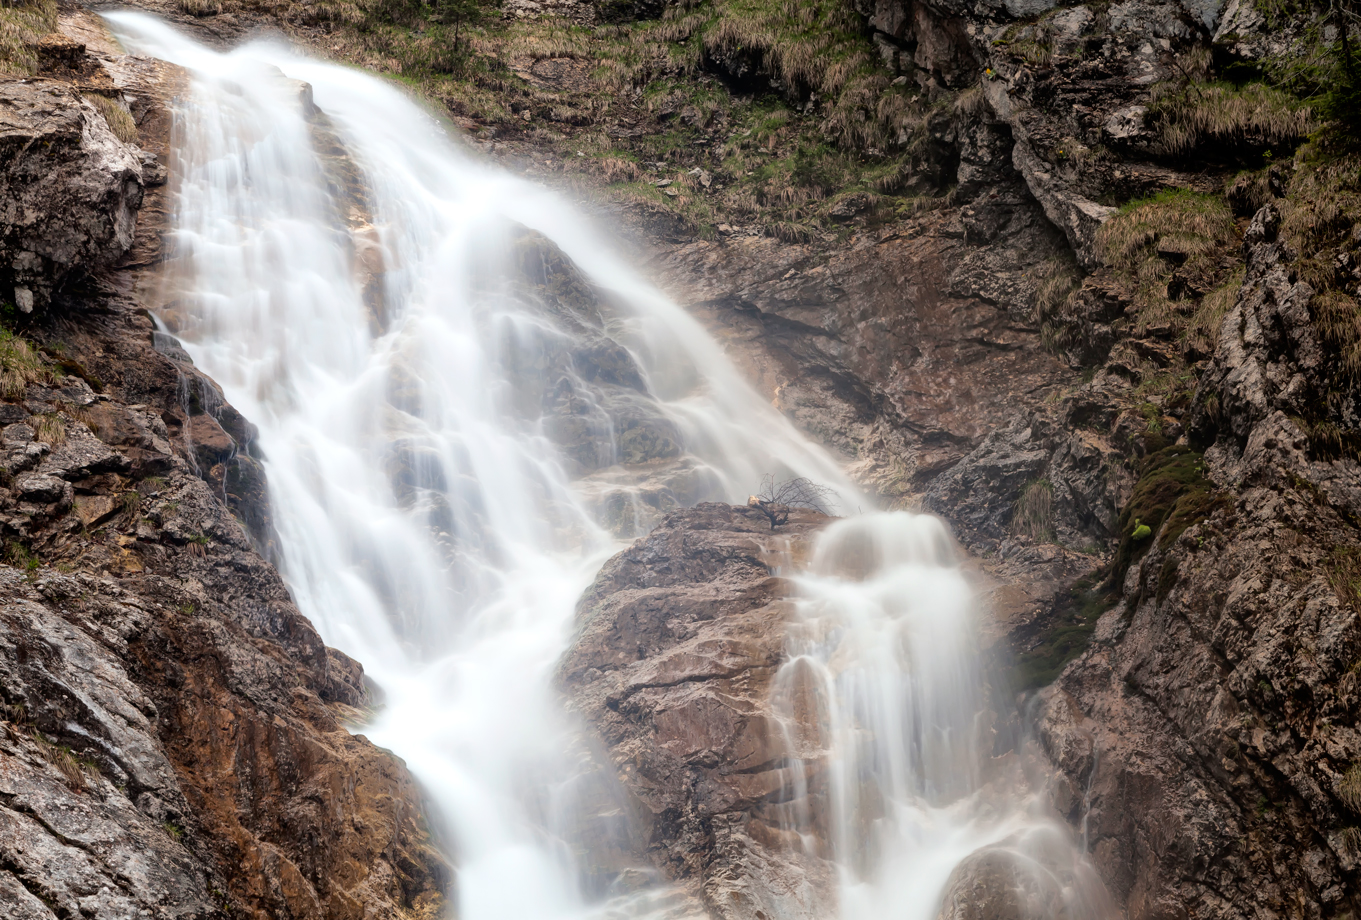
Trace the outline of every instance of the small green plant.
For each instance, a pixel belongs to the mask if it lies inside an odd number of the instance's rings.
[[[1140,519],[1136,518],[1134,523],[1134,527],[1130,535],[1132,540],[1137,541],[1141,541],[1148,538],[1152,533],[1151,528],[1147,525],[1141,523]]]
[[[168,820],[162,823],[163,830],[172,838],[178,842],[183,836],[184,830],[172,821]]]
[[[142,506],[142,497],[138,491],[130,490],[123,493],[119,496],[119,504],[121,511],[131,517],[135,517],[140,513]]]
[[[37,554],[17,540],[11,540],[5,544],[3,558],[5,563],[26,572],[30,577],[41,567],[41,560]]]

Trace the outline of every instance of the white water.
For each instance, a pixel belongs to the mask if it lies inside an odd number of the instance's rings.
[[[460,150],[440,124],[392,86],[354,70],[311,61],[275,44],[253,44],[225,55],[204,48],[144,14],[108,17],[127,47],[187,67],[193,85],[175,113],[175,221],[163,319],[236,408],[259,426],[284,572],[297,603],[330,643],[361,660],[386,701],[366,735],[403,756],[437,803],[457,870],[458,917],[469,920],[635,917],[664,909],[665,898],[620,897],[586,870],[574,835],[591,769],[550,687],[554,665],[570,640],[575,600],[620,540],[646,531],[665,507],[711,498],[742,502],[767,472],[830,484],[846,510],[869,505],[833,462],[759,398],[696,323],[635,275],[591,226],[553,194],[483,165]],[[792,711],[803,684],[814,687],[821,726],[810,735],[790,715],[789,744],[820,778],[789,791],[788,827],[827,840],[839,867],[842,918],[932,918],[954,866],[984,846],[1019,854],[1073,890],[1083,869],[1066,836],[1017,796],[984,795],[978,734],[982,681],[972,643],[972,603],[942,527],[932,519],[902,514],[859,517],[829,529],[802,584],[806,599],[789,639],[791,659],[777,682],[776,704]],[[549,276],[518,227],[548,238],[604,293],[598,303],[556,296],[564,276]],[[338,138],[362,178],[338,176],[345,163],[318,155]],[[297,80],[309,83],[325,121],[308,120]],[[811,796],[831,803],[815,829]],[[640,445],[664,456],[634,464]]]

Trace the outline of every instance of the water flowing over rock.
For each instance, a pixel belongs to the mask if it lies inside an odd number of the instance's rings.
[[[249,447],[249,426],[226,405],[203,397],[213,387],[190,366],[155,351],[153,325],[111,266],[129,248],[147,162],[112,136],[103,116],[62,81],[6,82],[10,139],[31,128],[29,147],[6,159],[4,240],[31,289],[52,298],[4,348],[4,400],[0,405],[0,526],[5,564],[0,573],[0,914],[34,920],[79,916],[118,918],[347,917],[433,918],[450,883],[448,866],[431,844],[418,789],[401,763],[346,728],[372,704],[360,664],[324,644],[227,506],[248,509],[237,474],[252,461],[224,456]],[[143,142],[152,151],[165,142],[164,86],[154,80],[119,84],[138,97]],[[122,82],[151,69],[122,59],[105,35],[103,52]],[[137,241],[139,254],[155,259],[155,200]],[[67,42],[79,81],[91,67],[83,45]],[[100,40],[98,22],[77,16],[68,22]]]
[[[620,782],[637,803],[647,853],[667,874],[699,894],[715,917],[870,918],[892,911],[947,918],[1102,917],[1109,911],[1100,887],[1058,823],[1024,815],[1025,790],[1009,767],[990,765],[980,746],[990,727],[966,587],[944,532],[935,520],[898,513],[829,523],[822,515],[804,514],[776,533],[756,509],[706,504],[669,515],[653,533],[607,563],[578,606],[578,634],[561,667],[558,680],[615,766]]]

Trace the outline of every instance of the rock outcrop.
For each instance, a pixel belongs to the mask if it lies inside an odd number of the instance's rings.
[[[103,116],[66,81],[42,80],[0,82],[0,284],[5,298],[24,314],[46,305],[53,292],[71,273],[90,273],[113,266],[132,245],[135,221],[144,191],[141,153],[117,138]]]
[[[636,799],[648,856],[671,877],[701,895],[712,916],[732,920],[761,916],[810,918],[827,916],[833,902],[833,867],[820,857],[792,851],[781,838],[774,802],[791,772],[770,705],[770,682],[784,657],[784,625],[789,612],[788,586],[774,571],[827,518],[811,512],[799,513],[773,535],[767,518],[756,509],[708,503],[672,513],[648,536],[607,563],[577,608],[579,634],[561,665],[559,678],[574,711],[581,714],[609,757],[625,790]]]
[[[1090,811],[1084,815],[1096,861],[1134,918],[1188,909],[1207,917],[1237,917],[1253,911],[1288,916],[1347,916],[1357,911],[1356,802],[1350,791],[1361,752],[1355,667],[1361,643],[1358,619],[1355,459],[1311,457],[1298,406],[1346,379],[1340,369],[1328,366],[1310,308],[1313,289],[1290,276],[1295,255],[1276,233],[1281,215],[1268,205],[1255,216],[1244,240],[1247,274],[1236,305],[1226,316],[1214,362],[1200,382],[1194,431],[1211,442],[1203,467],[1219,498],[1188,519],[1169,516],[1125,574],[1118,604],[1098,622],[1092,647],[1042,694],[1039,737],[1074,789],[1089,783]]]
[[[433,918],[441,915],[451,875],[427,828],[419,790],[401,763],[351,731],[371,706],[360,665],[326,646],[291,601],[279,574],[256,550],[268,545],[267,505],[258,466],[249,455],[253,431],[181,352],[160,341],[134,291],[139,267],[156,262],[164,207],[161,167],[169,130],[164,72],[120,55],[91,16],[68,12],[65,27],[100,44],[97,56],[79,42],[52,39],[68,51],[55,75],[0,84],[5,159],[0,184],[0,272],[12,272],[20,334],[0,337],[0,790],[0,913],[17,918]],[[103,113],[80,95],[97,73],[100,92],[134,97],[140,148],[116,139]],[[147,186],[146,212],[134,238],[134,222]]]

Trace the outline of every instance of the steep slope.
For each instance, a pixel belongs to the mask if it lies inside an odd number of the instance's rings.
[[[345,728],[372,705],[360,665],[324,645],[257,548],[269,540],[263,481],[250,453],[251,430],[180,353],[156,351],[153,324],[130,290],[139,268],[158,259],[169,120],[165,104],[179,77],[163,67],[119,55],[92,17],[67,12],[63,34],[48,35],[37,50],[38,77],[0,83],[4,105],[4,279],[12,288],[0,337],[0,535],[5,549],[0,574],[0,690],[5,728],[0,744],[0,907],[12,917],[433,917],[439,915],[450,871],[431,843],[417,788],[401,763]]]

